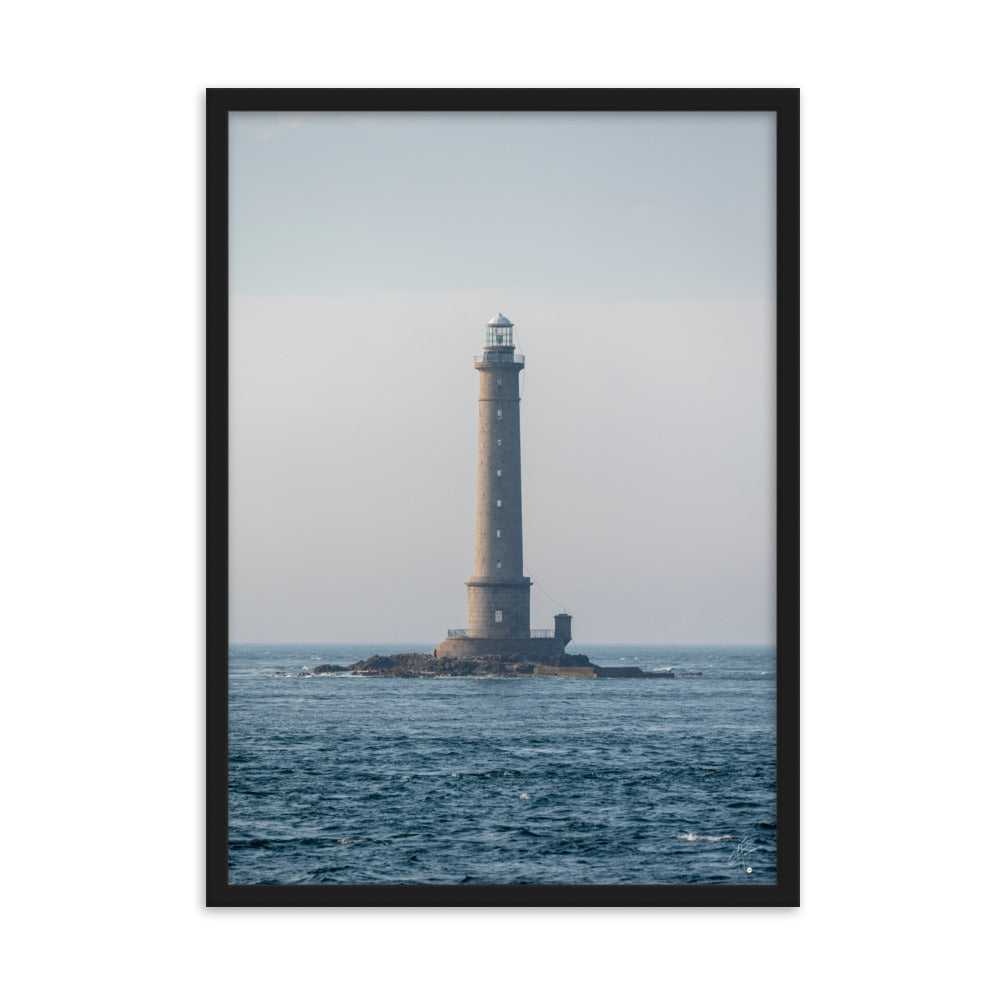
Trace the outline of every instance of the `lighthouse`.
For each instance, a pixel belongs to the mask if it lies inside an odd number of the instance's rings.
[[[474,571],[468,582],[468,636],[477,638],[522,637],[529,635],[530,581],[523,573],[519,376],[524,367],[523,355],[514,353],[513,323],[500,312],[488,322],[484,352],[476,356],[473,364],[479,375],[478,445]]]
[[[515,353],[513,322],[499,312],[486,324],[486,337],[482,352],[474,357],[474,367],[479,376],[476,508],[473,574],[467,579],[468,628],[448,630],[448,638],[436,648],[435,656],[521,655],[543,659],[560,654],[571,637],[569,614],[556,615],[554,630],[530,629],[530,580],[523,572],[522,505],[520,441],[520,374],[525,366],[523,354]]]

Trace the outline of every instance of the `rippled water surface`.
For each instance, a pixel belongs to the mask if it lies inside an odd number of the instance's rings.
[[[230,882],[235,883],[769,883],[775,881],[775,660],[773,647],[570,646],[602,665],[703,672],[674,680],[537,678],[465,678],[410,680],[331,675],[300,678],[291,675],[321,663],[347,664],[377,653],[430,650],[430,646],[233,645],[230,650]]]

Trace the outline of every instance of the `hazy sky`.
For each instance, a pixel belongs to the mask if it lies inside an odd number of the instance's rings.
[[[532,577],[532,625],[546,628],[563,605],[573,614],[576,642],[771,642],[774,638],[774,117],[765,113],[274,114],[231,114],[231,638],[235,641],[436,641],[466,622],[466,578],[472,573],[478,379],[471,358],[483,343],[486,321],[502,307],[526,356],[521,401],[525,572]]]

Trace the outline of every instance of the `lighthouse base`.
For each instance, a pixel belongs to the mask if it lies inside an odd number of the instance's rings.
[[[445,639],[433,652],[435,658],[450,657],[466,659],[490,656],[516,656],[530,662],[543,663],[562,655],[569,638],[470,637],[464,636]]]

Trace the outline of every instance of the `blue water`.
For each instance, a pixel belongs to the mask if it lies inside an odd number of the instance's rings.
[[[377,653],[428,652],[431,646],[231,645],[230,653],[230,882],[236,884],[355,883],[585,883],[589,884],[770,883],[775,882],[775,659],[773,647],[576,646],[569,647],[602,665],[700,671],[703,675],[677,679],[465,678],[410,680],[333,675],[299,678],[288,674],[323,663],[349,664]]]

